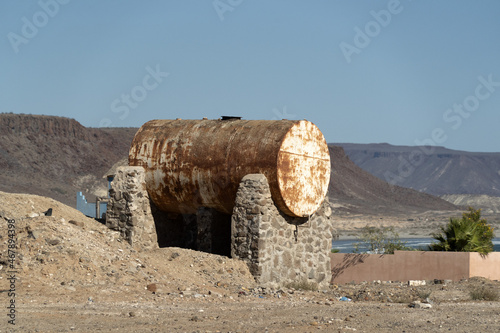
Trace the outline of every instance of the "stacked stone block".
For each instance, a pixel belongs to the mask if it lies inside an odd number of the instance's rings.
[[[237,195],[232,217],[232,234],[231,255],[246,260],[251,272],[259,283],[270,286],[280,286],[294,282],[303,282],[316,283],[320,288],[328,286],[330,276],[330,254],[332,239],[332,224],[330,219],[332,212],[327,198],[315,214],[306,218],[294,218],[286,215],[279,211],[272,201],[269,185],[265,176],[261,174],[254,174],[243,177]]]
[[[131,167],[127,166],[118,168],[110,189],[110,197],[106,214],[106,225],[111,229],[119,231],[124,239],[128,241],[135,249],[147,249],[158,248],[158,242],[148,194],[145,188],[145,176],[143,167]]]
[[[312,282],[322,288],[328,285],[330,278],[330,255],[332,236],[331,210],[327,198],[313,216],[302,218],[293,218],[282,213],[274,204],[266,177],[261,174],[246,175],[240,183],[232,215],[223,214],[211,208],[200,207],[195,214],[174,214],[158,210],[150,201],[145,186],[143,167],[119,167],[111,185],[110,196],[106,218],[106,224],[109,228],[120,231],[123,238],[139,250],[170,246],[183,247],[201,251],[226,255],[246,261],[257,282],[263,286],[280,287],[293,282]]]

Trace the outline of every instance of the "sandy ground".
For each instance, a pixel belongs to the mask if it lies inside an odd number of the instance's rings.
[[[414,287],[402,282],[333,285],[326,290],[318,291],[298,290],[286,285],[274,290],[264,289],[256,285],[245,264],[239,260],[178,248],[167,248],[148,251],[137,251],[121,240],[118,234],[75,210],[51,199],[29,195],[13,195],[0,192],[0,304],[0,332],[281,332],[500,332],[500,305],[499,301],[471,300],[471,290],[479,289],[497,296],[500,291],[500,282],[476,278],[462,282],[430,281],[424,286]],[[10,280],[9,243],[7,219],[15,219],[16,243],[14,287]],[[9,323],[9,306],[13,300],[15,307],[15,326]],[[53,209],[53,216],[43,216],[48,207]],[[342,301],[340,297],[346,297],[352,301]],[[16,297],[11,296],[13,287]]]
[[[452,299],[439,301],[440,295],[430,296],[433,308],[410,308],[408,301],[338,301],[335,291],[321,292],[304,292],[296,291],[292,294],[285,293],[278,298],[279,292],[268,295],[243,295],[239,292],[229,292],[223,297],[210,295],[198,296],[186,296],[162,294],[124,292],[111,298],[105,297],[101,298],[98,289],[91,293],[91,302],[87,293],[76,292],[68,299],[59,301],[57,296],[45,297],[27,293],[21,296],[16,328],[20,332],[216,332],[377,332],[500,332],[500,306],[498,302],[460,300],[462,294],[454,285],[443,294],[453,295]],[[393,285],[383,290],[389,293],[399,288]],[[351,287],[351,291],[360,287]]]

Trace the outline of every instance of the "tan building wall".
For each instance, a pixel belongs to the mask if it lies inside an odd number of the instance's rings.
[[[365,254],[351,254],[331,253],[332,283],[340,283],[357,282],[378,280],[385,281],[398,281],[443,279],[458,280],[475,276],[480,276],[500,280],[500,253],[494,252],[483,258],[478,253],[456,252],[412,251],[395,251],[395,255]]]
[[[481,257],[478,253],[470,253],[470,276],[479,276],[487,278],[493,280],[500,280],[500,252],[495,252],[490,254],[485,258]]]

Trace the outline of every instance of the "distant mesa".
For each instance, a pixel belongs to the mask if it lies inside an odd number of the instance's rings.
[[[431,154],[428,147],[402,146],[396,146],[385,144],[363,144],[340,143],[334,144],[343,147],[346,153],[353,162],[364,170],[385,181],[389,180],[400,186],[411,188],[434,195],[457,194],[483,194],[491,196],[500,196],[500,172],[497,167],[500,163],[500,153],[481,153],[452,150],[442,147],[432,147]]]

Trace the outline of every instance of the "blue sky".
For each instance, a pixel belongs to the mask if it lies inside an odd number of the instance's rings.
[[[306,119],[315,123],[323,132],[328,142],[376,143],[385,142],[397,145],[435,144],[454,149],[474,151],[500,151],[500,2],[492,0],[474,1],[391,0],[387,1],[309,1],[280,0],[134,1],[63,0],[15,1],[0,1],[0,112],[43,114],[74,118],[85,126],[139,126],[151,119],[186,119],[217,118],[223,115],[239,115],[246,119]]]

